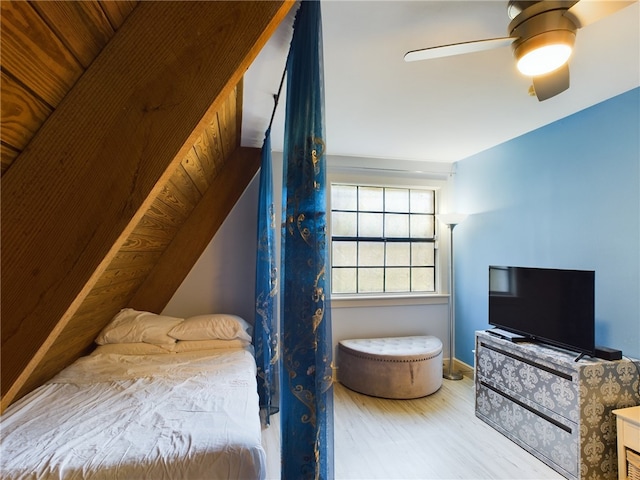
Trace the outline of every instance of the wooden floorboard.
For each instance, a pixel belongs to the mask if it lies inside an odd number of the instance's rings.
[[[562,476],[475,417],[473,379],[466,375],[462,381],[443,380],[442,388],[428,397],[414,400],[391,400],[369,397],[349,390],[340,384],[334,386],[334,444],[335,478],[340,480],[373,479],[399,480],[410,479],[496,479],[525,480],[562,479]],[[268,479],[280,479],[279,419],[276,414],[269,429],[263,430],[263,440],[267,453]]]

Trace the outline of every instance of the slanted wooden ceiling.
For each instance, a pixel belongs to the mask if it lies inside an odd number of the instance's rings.
[[[243,74],[294,3],[290,1],[183,2],[153,1],[12,2],[1,1],[1,88],[2,116],[1,123],[2,207],[1,374],[2,410],[91,349],[95,336],[122,307],[161,312],[259,168],[259,150],[240,147]]]

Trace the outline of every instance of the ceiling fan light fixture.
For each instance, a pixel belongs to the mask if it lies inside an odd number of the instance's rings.
[[[526,54],[518,60],[517,65],[518,70],[523,74],[529,76],[539,76],[554,71],[566,63],[572,52],[572,48],[565,44],[553,44],[540,47]]]
[[[522,74],[533,77],[549,73],[563,66],[569,59],[572,53],[575,39],[575,35],[573,32],[564,30],[557,30],[544,33],[531,38],[523,42],[516,48],[514,53],[517,60],[517,68]]]

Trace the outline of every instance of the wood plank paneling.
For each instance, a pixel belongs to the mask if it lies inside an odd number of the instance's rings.
[[[194,208],[196,203],[192,202],[189,196],[186,196],[174,182],[171,179],[162,190],[158,197],[158,200],[169,207],[175,212],[175,216],[182,218],[186,218]],[[176,178],[176,174],[172,178]]]
[[[202,195],[194,183],[190,175],[185,170],[183,166],[183,161],[175,171],[169,183],[169,187],[173,192],[173,194],[181,197],[181,201],[187,205],[191,206],[190,212],[201,199]]]
[[[199,193],[202,194],[207,191],[208,185],[207,178],[205,172],[193,147],[189,149],[187,154],[181,163],[183,169],[196,187]]]
[[[243,118],[242,116],[243,112],[243,104],[244,98],[243,94],[244,88],[244,83],[240,82],[237,86],[234,99],[235,105],[234,107],[236,112],[235,117],[236,123],[235,130],[236,134],[235,144],[240,147],[241,144],[241,138]]]
[[[177,229],[170,229],[168,225],[163,220],[162,216],[152,211],[152,207],[148,208],[145,213],[145,214],[136,227],[136,234],[139,234],[160,239],[170,239],[177,231]]]
[[[27,86],[39,97],[55,108],[83,72],[83,68],[64,45],[50,29],[29,3],[22,1],[4,0],[0,2],[2,38],[2,68],[7,70],[15,78]]]
[[[212,120],[206,131],[210,148],[210,157],[209,162],[212,166],[213,170],[221,169],[224,165],[225,157],[220,126],[220,119],[221,115],[217,114]]]
[[[136,1],[119,1],[96,2],[92,0],[80,2],[56,1],[2,2],[2,26],[0,30],[3,52],[0,61],[3,76],[2,101],[2,175],[6,171],[75,82],[85,67],[89,65],[114,34],[115,30],[135,7]],[[114,22],[108,19],[107,11],[113,11]],[[41,75],[44,70],[48,76]],[[51,77],[59,79],[52,82]]]
[[[92,292],[100,289],[107,285],[122,282],[127,282],[131,280],[137,280],[140,282],[147,276],[153,265],[144,264],[124,264],[120,263],[112,263],[96,283]],[[138,235],[136,239],[144,239],[150,242],[157,241],[161,243],[162,248],[158,248],[144,249],[147,250],[161,252],[168,246],[167,239],[162,239],[162,241],[152,238],[145,237]],[[140,249],[130,248],[125,247],[120,250],[120,254],[125,253],[140,252]]]
[[[83,0],[85,1],[37,1],[30,3],[61,41],[72,53],[85,69],[89,66],[96,56],[108,42],[115,32],[99,3],[95,1]]]
[[[171,240],[171,237],[166,237],[162,238],[146,236],[135,232],[131,235],[130,235],[120,249],[121,252],[153,251],[162,251],[167,247]],[[112,269],[107,269],[101,277],[101,280],[108,276]]]
[[[19,155],[19,151],[1,142],[0,147],[0,171],[3,176],[10,166],[17,157]]]
[[[4,143],[16,150],[21,152],[53,110],[50,106],[43,102],[21,86],[12,78],[1,71],[1,89],[0,98],[2,98],[1,107],[0,130],[0,137]]]
[[[196,141],[193,146],[193,150],[197,159],[203,170],[205,178],[215,178],[217,173],[216,158],[222,157],[221,146],[218,141],[219,137],[217,119],[214,126],[216,127],[207,126],[204,133]]]
[[[116,30],[121,27],[125,20],[128,16],[138,4],[138,0],[100,0],[99,2],[102,8],[109,20],[114,30]]]
[[[240,139],[236,132],[237,116],[242,113],[237,111],[236,95],[231,95],[220,110],[218,116],[221,140],[222,140],[223,152],[232,152],[239,144]]]
[[[175,291],[189,272],[193,264],[188,252],[192,248],[202,252],[210,242],[213,236],[259,169],[261,157],[260,148],[238,148],[226,163],[223,169],[213,182],[200,203],[154,267],[152,271],[131,301],[131,306],[138,309],[159,312],[166,306]]]
[[[3,177],[2,200],[2,408],[74,359],[92,342],[97,325],[85,325],[75,316],[87,303],[113,310],[114,305],[126,306],[140,279],[104,283],[99,281],[106,272],[153,268],[161,252],[155,249],[142,251],[129,250],[118,253],[135,230],[161,243],[171,240],[185,220],[180,218],[189,208],[174,208],[180,203],[157,200],[194,143],[234,91],[244,72],[294,2],[142,2],[134,11],[25,150]],[[195,262],[205,246],[187,240],[178,256],[182,265]],[[226,192],[237,179],[217,179],[211,187]],[[197,222],[217,222],[210,214],[220,206],[209,204]],[[171,270],[171,283],[181,282],[182,269]],[[174,294],[162,288],[165,303]],[[111,317],[99,315],[102,327]],[[173,241],[168,248],[176,256]],[[71,349],[60,343],[73,342]],[[227,212],[232,205],[222,205]]]
[[[160,224],[169,232],[177,231],[184,221],[184,217],[180,215],[177,211],[173,209],[171,205],[160,200],[156,200],[147,210],[146,215],[151,217],[157,221]]]

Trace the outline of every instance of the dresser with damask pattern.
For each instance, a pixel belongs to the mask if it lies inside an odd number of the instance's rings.
[[[481,331],[476,333],[475,366],[476,416],[509,438],[568,479],[605,480],[617,478],[616,420],[612,410],[640,404],[639,385],[639,366],[629,359],[610,361],[584,357],[576,362],[577,354],[566,350],[531,342],[515,343]]]

